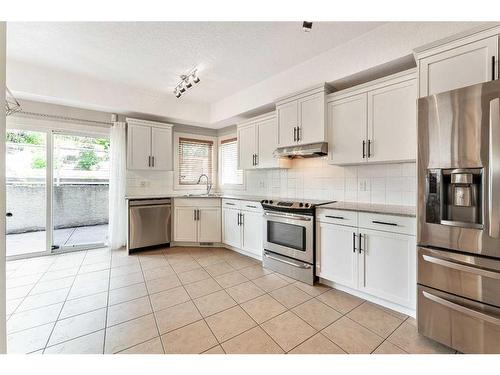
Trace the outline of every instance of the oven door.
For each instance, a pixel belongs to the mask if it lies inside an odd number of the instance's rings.
[[[270,211],[266,211],[264,215],[264,249],[279,254],[298,260],[312,264],[314,260],[313,239],[314,217],[312,216],[287,213]]]

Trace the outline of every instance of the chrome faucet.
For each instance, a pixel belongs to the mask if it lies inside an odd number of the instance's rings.
[[[206,179],[207,193],[205,194],[209,195],[212,187],[212,185],[209,181],[209,177],[205,174],[201,174],[197,182],[197,184],[200,184],[202,177],[205,177]]]

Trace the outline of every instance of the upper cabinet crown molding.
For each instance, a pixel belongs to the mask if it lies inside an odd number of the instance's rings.
[[[327,103],[329,155],[328,160],[330,164],[343,165],[376,162],[380,163],[393,162],[412,161],[416,159],[416,117],[417,81],[415,68],[328,95]],[[393,141],[398,138],[398,142]]]
[[[417,63],[419,74],[419,97],[422,97],[476,84],[499,79],[499,42],[500,26],[481,28],[464,33],[415,49],[414,54]]]
[[[326,114],[326,95],[333,90],[327,83],[322,83],[306,90],[279,99],[276,103],[276,107],[278,127],[278,146],[281,147],[320,142],[325,142],[327,139]]]
[[[170,124],[165,124],[157,122],[127,118],[127,168],[130,170],[147,170],[168,171],[173,169],[173,149],[172,142],[173,126]]]

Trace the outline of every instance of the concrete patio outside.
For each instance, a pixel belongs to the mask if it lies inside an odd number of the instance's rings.
[[[86,244],[106,243],[108,226],[107,224],[86,226],[58,229],[54,230],[54,244],[60,246],[72,246]],[[34,231],[17,234],[10,234],[6,235],[6,239],[7,257],[12,256],[27,255],[31,253],[45,251],[46,249],[46,231]]]

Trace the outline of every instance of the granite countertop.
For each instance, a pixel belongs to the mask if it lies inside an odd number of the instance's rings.
[[[383,214],[388,214],[400,216],[412,217],[416,217],[416,207],[414,206],[395,205],[377,204],[364,203],[348,202],[336,202],[328,204],[319,207],[325,209],[334,209],[352,211]]]

